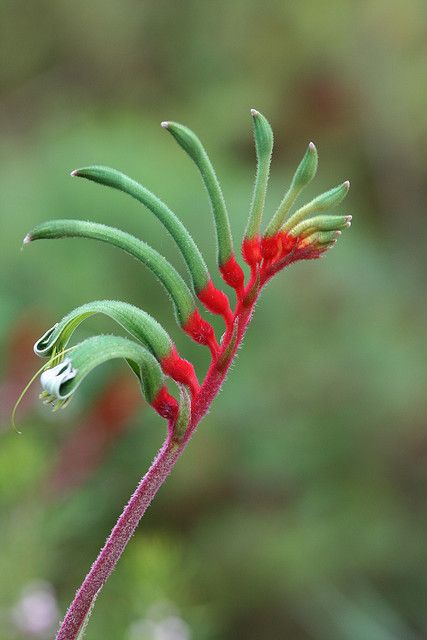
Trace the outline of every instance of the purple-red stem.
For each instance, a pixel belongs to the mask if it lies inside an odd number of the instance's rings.
[[[212,402],[218,393],[252,316],[259,290],[247,306],[242,302],[253,285],[252,281],[241,295],[234,316],[234,322],[227,329],[218,354],[213,360],[198,394],[193,398],[190,423],[182,440],[178,441],[174,438],[173,425],[169,425],[168,435],[150,468],[140,482],[118,520],[105,544],[91,568],[70,606],[58,632],[55,640],[75,640],[98,593],[108,579],[146,510],[175,465],[197,426],[208,410]]]
[[[142,479],[118,520],[105,544],[82,584],[69,608],[56,637],[59,640],[74,640],[81,629],[86,616],[97,594],[112,572],[126,545],[132,536],[139,522],[158,490],[169,474],[183,449],[176,446],[171,436],[169,435],[151,466],[149,470]]]

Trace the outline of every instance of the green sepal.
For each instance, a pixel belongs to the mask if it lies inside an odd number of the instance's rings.
[[[152,402],[164,384],[164,377],[158,362],[151,353],[140,344],[123,337],[108,335],[102,335],[89,338],[83,341],[67,354],[60,364],[44,371],[41,376],[41,383],[45,392],[43,396],[47,402],[56,403],[62,403],[70,398],[88,374],[98,366],[110,360],[119,358],[126,359],[138,378],[144,395],[149,403]]]
[[[304,237],[316,231],[329,231],[347,228],[351,226],[351,222],[352,216],[334,216],[322,215],[304,220],[291,229],[290,234],[294,236],[300,236]]]
[[[24,239],[24,244],[40,239],[55,239],[69,237],[79,237],[95,239],[119,247],[142,262],[156,275],[171,297],[179,324],[183,326],[196,308],[194,297],[183,279],[168,261],[150,246],[141,240],[127,233],[112,227],[97,223],[79,220],[53,220],[42,223],[34,228]]]
[[[102,166],[91,166],[74,170],[71,175],[84,178],[121,191],[131,196],[146,206],[162,223],[174,239],[184,258],[191,276],[196,293],[200,292],[207,284],[210,279],[208,269],[199,249],[185,226],[170,208],[155,195],[139,183],[123,173],[111,168]]]
[[[256,175],[252,199],[248,222],[245,232],[245,238],[251,239],[258,234],[263,214],[269,177],[271,159],[273,147],[273,131],[267,119],[260,113],[254,109],[252,110],[254,137],[257,161],[257,166]]]
[[[158,361],[170,354],[173,344],[172,339],[160,324],[146,312],[128,303],[108,300],[101,300],[85,304],[71,311],[62,320],[49,330],[35,343],[34,350],[39,357],[49,357],[64,350],[77,327],[86,319],[95,314],[103,314],[109,316],[118,323],[135,338],[143,343],[151,351]]]
[[[212,164],[199,138],[188,128],[175,122],[162,122],[162,127],[168,130],[183,149],[191,158],[199,169],[209,196],[214,217],[217,240],[217,260],[220,267],[234,254],[232,237],[229,218],[224,198],[219,182]]]
[[[295,212],[282,226],[282,231],[290,231],[298,223],[313,213],[325,211],[332,208],[342,202],[348,192],[350,185],[349,181],[345,181],[345,182],[329,190],[318,196]]]
[[[265,236],[273,236],[278,232],[291,208],[297,198],[305,186],[313,179],[317,172],[318,160],[317,150],[314,143],[310,142],[305,154],[298,167],[292,179],[291,184],[277,210],[265,231]]]

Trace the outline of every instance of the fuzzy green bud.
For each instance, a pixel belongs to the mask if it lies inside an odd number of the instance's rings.
[[[71,311],[62,320],[49,330],[35,343],[34,350],[39,357],[48,357],[61,352],[65,349],[74,332],[83,321],[96,314],[103,314],[112,318],[134,337],[148,347],[158,361],[168,356],[174,346],[171,338],[161,325],[146,312],[128,303],[108,300],[100,300],[85,304]]]
[[[259,232],[264,209],[273,147],[273,134],[272,129],[267,119],[260,113],[252,108],[251,113],[253,120],[254,137],[257,161],[257,168],[251,207],[249,215],[247,227],[245,233],[245,238],[250,239],[256,236]]]
[[[291,208],[297,198],[303,189],[316,175],[318,163],[318,155],[317,150],[313,142],[310,142],[305,154],[298,167],[292,179],[291,184],[283,199],[268,226],[265,233],[266,236],[273,236],[278,232]]]
[[[341,203],[347,194],[350,186],[349,180],[329,190],[318,196],[295,212],[285,223],[282,227],[283,232],[292,230],[294,226],[306,218],[313,213],[320,212],[328,210]]]
[[[172,236],[181,252],[189,270],[196,294],[205,288],[210,279],[208,269],[199,249],[185,226],[165,203],[143,186],[123,173],[111,168],[102,166],[91,166],[74,170],[70,175],[84,178],[121,191],[131,196],[146,206],[161,222]]]
[[[351,226],[352,215],[342,216],[334,216],[322,215],[306,219],[299,223],[291,230],[290,235],[295,236],[300,236],[304,237],[316,231],[329,231],[348,228]]]
[[[44,397],[46,401],[54,404],[63,403],[71,397],[82,382],[91,371],[101,364],[113,359],[122,358],[128,361],[139,380],[144,394],[148,402],[152,403],[165,381],[159,365],[152,354],[142,346],[130,340],[117,336],[104,335],[89,338],[76,346],[62,362],[50,369],[45,370],[41,376],[41,383],[45,392]]]
[[[127,233],[112,227],[97,223],[78,220],[53,220],[39,224],[24,238],[24,244],[40,239],[55,239],[69,237],[80,237],[94,239],[110,244],[122,249],[142,262],[156,275],[169,294],[174,305],[177,319],[181,326],[185,325],[189,318],[196,308],[195,302],[191,292],[182,278],[170,263],[153,248],[141,240]]]
[[[219,266],[224,265],[230,257],[234,254],[232,237],[229,218],[224,198],[219,182],[212,164],[207,153],[200,140],[193,131],[186,127],[175,122],[164,121],[160,125],[171,133],[180,146],[190,157],[196,165],[199,170],[208,193],[214,217],[217,241],[217,259]]]

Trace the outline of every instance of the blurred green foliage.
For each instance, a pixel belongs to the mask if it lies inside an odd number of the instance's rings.
[[[422,0],[299,2],[137,2],[40,0],[36,3],[4,0],[0,6],[0,171],[1,221],[0,342],[2,350],[2,430],[0,438],[0,640],[51,637],[25,630],[15,613],[27,585],[41,579],[52,586],[63,611],[163,437],[162,421],[144,408],[81,485],[52,497],[48,483],[63,446],[102,387],[103,379],[95,378],[64,413],[53,417],[34,402],[21,421],[22,437],[10,431],[5,410],[16,397],[7,384],[21,365],[30,372],[40,365],[27,350],[9,351],[16,326],[26,317],[30,342],[73,307],[94,299],[119,298],[141,306],[161,320],[202,373],[208,356],[175,328],[171,306],[149,273],[134,261],[108,247],[83,241],[43,242],[19,252],[22,237],[35,224],[51,217],[80,217],[116,225],[146,239],[185,273],[171,241],[151,215],[124,195],[67,177],[71,169],[93,163],[111,165],[137,178],[166,201],[188,225],[214,272],[214,240],[206,196],[194,168],[158,124],[167,117],[190,125],[204,140],[222,180],[237,240],[245,227],[255,166],[248,108],[257,107],[270,118],[277,138],[266,215],[273,213],[310,138],[319,148],[319,173],[306,198],[349,177],[353,184],[343,212],[353,214],[353,226],[326,260],[301,264],[281,274],[267,289],[225,388],[174,473],[154,503],[97,604],[87,639],[123,638],[127,640],[184,639],[398,640],[427,638],[427,508],[425,225],[427,194],[425,72],[427,61],[427,4]],[[160,637],[161,621],[181,618],[185,625]],[[96,319],[80,330],[80,336],[113,326]],[[104,380],[116,374],[117,366],[105,370]]]

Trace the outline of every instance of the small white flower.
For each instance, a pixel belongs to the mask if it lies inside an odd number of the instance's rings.
[[[43,388],[49,395],[60,400],[62,397],[60,391],[61,385],[72,379],[76,376],[77,370],[73,368],[70,358],[65,358],[61,363],[45,371],[41,374],[40,381]]]

